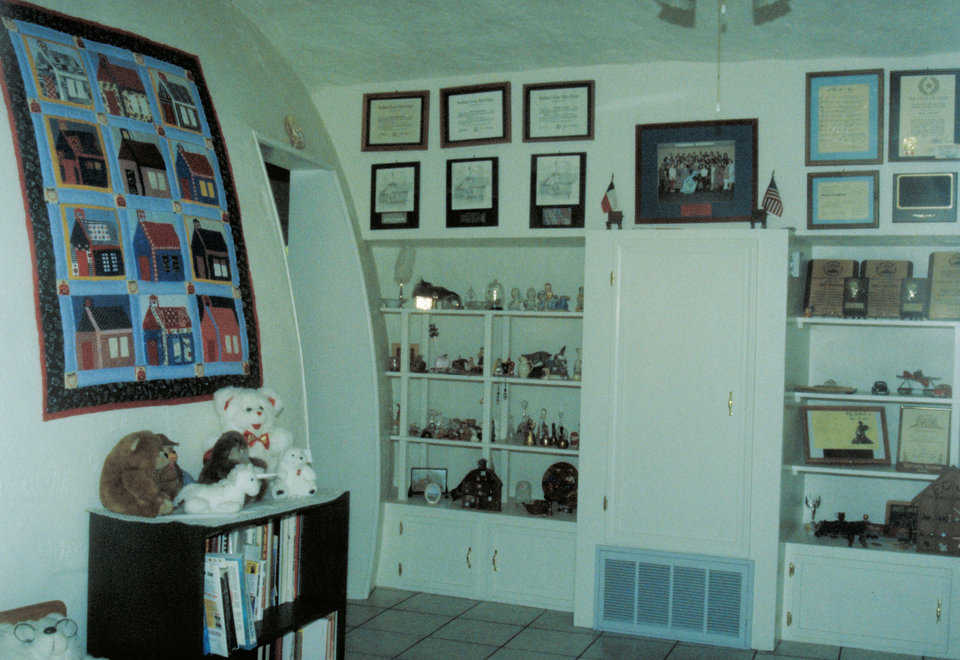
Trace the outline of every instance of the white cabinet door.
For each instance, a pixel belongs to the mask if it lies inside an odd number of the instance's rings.
[[[393,506],[385,521],[382,553],[378,581],[379,585],[407,589],[418,589],[436,593],[476,598],[480,563],[484,561],[485,549],[477,545],[478,537],[476,524],[469,519],[416,514]]]
[[[613,425],[608,456],[609,506],[605,517],[608,543],[674,551],[741,555],[747,550],[747,499],[750,481],[752,396],[751,392],[755,328],[752,321],[757,272],[757,242],[751,239],[695,239],[624,240],[615,246],[614,269],[616,303],[613,376]]]
[[[488,555],[485,569],[489,569],[489,597],[493,600],[547,608],[557,610],[571,610],[573,606],[576,532],[572,530],[564,532],[532,527],[524,524],[497,523],[488,525],[486,533],[489,539],[487,551]]]
[[[789,554],[785,593],[783,638],[800,641],[853,646],[893,652],[943,656],[948,651],[952,570],[948,568],[856,559],[845,559],[815,554]],[[789,576],[789,566],[793,566],[794,576]]]

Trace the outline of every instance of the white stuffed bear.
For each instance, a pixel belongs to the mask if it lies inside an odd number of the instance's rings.
[[[96,660],[91,656],[85,654],[78,635],[78,626],[76,622],[57,613],[53,613],[36,620],[23,621],[16,624],[0,624],[0,657],[4,660],[40,660],[50,658],[65,660]]]
[[[317,490],[316,483],[316,474],[310,464],[306,449],[296,448],[290,448],[284,454],[277,469],[276,476],[270,487],[271,494],[275,499],[298,498],[315,494]]]
[[[274,472],[285,450],[293,444],[290,432],[277,426],[276,420],[284,405],[275,392],[267,388],[256,389],[235,387],[224,387],[214,392],[214,403],[221,422],[221,432],[236,431],[244,435],[249,447],[249,457],[265,460],[268,472]],[[209,448],[213,446],[216,437],[209,442]]]
[[[183,502],[185,513],[237,513],[243,508],[246,496],[256,496],[260,488],[260,470],[251,464],[245,463],[234,467],[226,478],[214,484],[202,484],[195,482],[183,487],[173,501],[175,507]]]

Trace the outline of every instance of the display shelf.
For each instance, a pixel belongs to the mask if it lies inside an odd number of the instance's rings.
[[[531,446],[498,442],[490,443],[490,450],[495,451],[501,451],[555,455],[577,456],[580,452],[575,449],[562,449],[557,447]],[[451,439],[442,439],[413,436],[407,436],[391,435],[391,441],[404,441],[408,443],[462,448],[467,449],[481,449],[483,443],[475,442],[468,442]]]
[[[805,400],[825,400],[872,403],[880,405],[885,404],[923,404],[927,405],[952,406],[953,398],[903,395],[893,394],[888,395],[856,394],[819,393],[794,391],[790,393],[793,399],[798,402]]]
[[[576,513],[555,511],[552,515],[535,515],[528,513],[521,503],[504,497],[501,511],[482,511],[462,508],[458,502],[445,497],[435,505],[427,503],[422,496],[414,496],[404,500],[395,498],[387,499],[384,503],[399,504],[415,508],[421,511],[444,511],[461,513],[473,516],[481,516],[496,519],[513,520],[520,519],[530,521],[537,521],[541,524],[555,524],[563,526],[575,525],[577,517]]]
[[[792,475],[816,474],[860,478],[872,478],[914,481],[934,481],[938,475],[929,473],[901,472],[892,467],[876,467],[866,468],[838,465],[818,465],[790,464],[784,466]]]
[[[857,326],[913,327],[918,328],[955,328],[960,327],[960,321],[946,320],[933,320],[919,319],[915,320],[883,318],[858,318],[793,316],[787,321],[799,328],[816,325]]]

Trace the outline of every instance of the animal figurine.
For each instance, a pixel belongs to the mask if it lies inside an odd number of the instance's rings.
[[[416,285],[413,292],[414,298],[429,298],[433,300],[432,306],[441,309],[461,309],[463,306],[461,298],[458,294],[447,288],[433,284],[421,279]]]
[[[317,490],[316,483],[316,473],[310,464],[306,450],[301,448],[290,448],[285,453],[280,462],[275,479],[270,487],[271,495],[276,499],[299,498],[315,494]]]
[[[100,499],[105,508],[116,513],[152,517],[169,513],[173,510],[172,499],[180,489],[181,482],[176,471],[171,472],[171,465],[175,464],[176,452],[172,449],[176,444],[164,435],[144,430],[129,434],[119,441],[105,458],[101,473],[99,488]]]
[[[835,521],[823,520],[816,524],[815,537],[827,536],[834,538],[842,537],[846,539],[850,548],[853,544],[854,540],[858,540],[862,547],[867,547],[867,538],[874,538],[878,536],[876,526],[870,523],[866,514],[861,521],[849,522],[845,520],[845,513],[839,512]]]
[[[174,506],[184,505],[184,511],[191,514],[200,513],[237,513],[243,508],[246,496],[254,497],[260,490],[260,476],[257,469],[251,464],[237,464],[225,479],[213,484],[192,483],[184,487],[173,501]]]
[[[196,482],[203,484],[211,484],[216,483],[226,478],[234,467],[239,464],[252,464],[265,472],[267,465],[264,460],[249,457],[249,449],[243,435],[236,431],[227,431],[220,436],[208,454]],[[267,489],[267,482],[263,479],[260,491],[255,499],[261,499]]]
[[[243,434],[248,446],[249,458],[265,461],[267,472],[273,472],[285,450],[293,444],[291,432],[278,426],[277,418],[283,409],[283,403],[273,390],[266,388],[255,389],[235,387],[220,388],[214,394],[214,406],[220,418],[222,432],[235,431]],[[211,455],[214,440],[204,459]]]

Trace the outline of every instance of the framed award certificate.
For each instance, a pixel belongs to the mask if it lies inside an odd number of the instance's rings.
[[[363,100],[362,151],[368,151],[427,149],[429,96],[429,91],[413,91],[372,94],[365,94]]]
[[[836,172],[808,174],[808,206],[807,229],[817,229],[877,228],[878,224],[878,170],[865,171]]]
[[[806,77],[806,165],[875,164],[883,162],[883,70],[868,70],[808,73]]]
[[[903,405],[900,409],[899,441],[896,467],[898,471],[917,472],[941,472],[948,464],[950,425],[950,409],[945,407],[928,407]]]
[[[896,161],[960,160],[960,69],[939,70],[895,71],[890,73],[890,135],[889,160]]]
[[[510,142],[510,82],[500,82],[482,85],[440,89],[441,138],[441,148]]]
[[[594,138],[594,81],[582,81],[564,82],[523,85],[523,140],[527,142],[540,141],[589,140]]]

